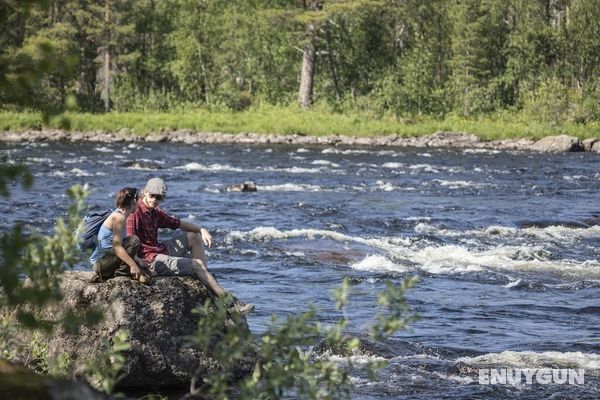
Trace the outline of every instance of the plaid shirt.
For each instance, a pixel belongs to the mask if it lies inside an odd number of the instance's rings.
[[[148,209],[145,205],[142,200],[138,200],[138,207],[134,213],[130,214],[127,220],[126,227],[127,235],[129,236],[134,234],[138,236],[141,242],[140,249],[138,255],[144,258],[149,264],[153,261],[157,254],[167,254],[166,246],[158,241],[158,229],[163,228],[178,229],[180,225],[180,219],[169,215],[164,211],[158,207],[153,210]]]

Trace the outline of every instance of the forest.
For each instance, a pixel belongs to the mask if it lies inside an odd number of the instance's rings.
[[[177,112],[183,110],[243,110],[267,105],[282,106],[297,104],[303,109],[326,109],[345,114],[364,113],[373,116],[390,115],[399,120],[421,116],[440,118],[449,115],[471,118],[481,115],[513,113],[538,122],[587,124],[600,121],[600,1],[594,0],[147,0],[55,0],[41,6],[39,1],[1,2],[0,65],[3,82],[0,86],[0,108],[6,111],[24,111],[50,108],[59,112],[71,107],[81,112]]]

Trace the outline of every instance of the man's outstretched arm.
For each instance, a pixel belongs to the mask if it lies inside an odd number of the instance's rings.
[[[187,232],[200,233],[204,244],[208,248],[212,247],[213,242],[212,237],[206,228],[201,227],[198,225],[188,222],[182,220],[180,223],[179,228]]]

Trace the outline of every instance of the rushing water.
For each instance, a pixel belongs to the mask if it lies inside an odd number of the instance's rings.
[[[0,199],[1,230],[19,220],[47,232],[66,206],[65,190],[74,183],[89,183],[94,190],[88,202],[94,207],[108,208],[115,191],[125,185],[142,187],[147,179],[157,175],[168,181],[169,195],[163,206],[169,212],[210,228],[217,244],[209,253],[210,266],[224,286],[256,305],[256,313],[247,318],[254,333],[264,331],[273,313],[283,316],[295,313],[312,303],[318,307],[321,321],[329,324],[339,317],[329,297],[345,275],[351,277],[353,292],[348,312],[353,333],[365,338],[376,309],[376,294],[388,279],[395,281],[417,274],[421,282],[407,294],[408,303],[421,319],[389,340],[353,357],[355,363],[384,359],[391,362],[372,383],[359,370],[351,369],[354,399],[411,398],[600,398],[600,285],[598,195],[600,188],[600,157],[590,154],[545,154],[464,150],[218,145],[124,144],[0,144],[0,153],[8,162],[28,164],[36,179],[33,189],[26,192],[13,184],[11,199]],[[585,384],[543,384],[480,385],[479,368],[585,368]],[[226,192],[226,186],[250,180],[257,182],[257,193]],[[333,354],[331,358],[345,364],[346,358]],[[140,161],[143,166],[128,167],[130,161]]]

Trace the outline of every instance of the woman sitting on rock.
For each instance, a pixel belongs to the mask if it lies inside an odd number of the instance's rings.
[[[97,275],[98,279],[102,281],[117,276],[130,276],[134,279],[147,284],[151,282],[151,275],[147,268],[147,264],[144,260],[137,257],[140,241],[136,235],[126,236],[126,221],[128,216],[136,210],[138,201],[138,192],[136,188],[123,188],[117,193],[116,202],[117,207],[103,223],[99,230],[96,248],[90,257],[90,262]]]

